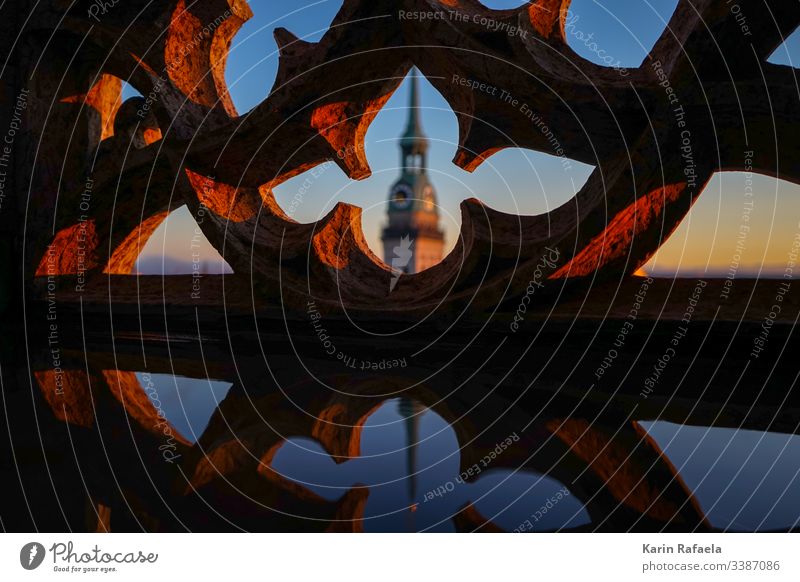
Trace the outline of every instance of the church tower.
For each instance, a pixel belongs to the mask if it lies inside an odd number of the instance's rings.
[[[398,273],[417,273],[440,262],[443,257],[444,235],[439,226],[439,216],[436,193],[427,176],[427,157],[428,141],[423,132],[420,121],[419,93],[417,71],[413,68],[411,78],[409,117],[405,131],[400,140],[401,160],[401,175],[389,191],[388,222],[382,233],[384,252],[384,261]]]

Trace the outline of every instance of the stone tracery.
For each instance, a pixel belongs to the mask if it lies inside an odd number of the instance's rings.
[[[274,32],[281,51],[278,75],[270,96],[245,116],[237,116],[224,80],[225,59],[234,34],[251,15],[247,3],[237,0],[191,3],[181,0],[157,5],[126,2],[93,17],[86,2],[33,8],[38,30],[59,40],[46,45],[43,59],[21,60],[19,73],[32,77],[31,105],[26,112],[31,151],[20,156],[20,176],[31,176],[26,251],[28,275],[128,274],[145,242],[169,211],[185,203],[194,214],[208,214],[199,226],[232,268],[266,290],[264,298],[276,298],[282,288],[310,294],[333,309],[374,309],[385,305],[392,272],[366,247],[358,208],[342,204],[315,225],[296,224],[279,209],[270,190],[277,184],[330,159],[355,180],[370,176],[363,143],[369,124],[415,64],[452,106],[459,121],[459,149],[453,162],[470,171],[503,147],[523,147],[553,154],[553,135],[566,156],[597,167],[575,198],[544,216],[522,217],[496,212],[473,198],[462,203],[462,232],[455,249],[439,266],[401,281],[392,294],[392,310],[412,312],[445,302],[486,307],[522,293],[545,249],[557,247],[565,260],[551,278],[576,280],[615,279],[633,274],[667,240],[715,170],[743,169],[747,151],[753,171],[798,182],[797,87],[794,70],[765,60],[800,21],[800,10],[793,3],[741,2],[749,26],[747,37],[725,3],[708,0],[682,0],[658,42],[640,67],[626,73],[587,62],[568,47],[563,29],[569,0],[540,0],[515,10],[489,10],[475,0],[346,1],[326,34],[317,44],[299,40],[283,28]],[[457,76],[498,86],[540,116],[552,131],[543,133],[510,103],[451,81]],[[120,79],[126,79],[145,96],[120,104]],[[89,210],[80,210],[88,179],[92,183]],[[442,14],[440,19],[415,18],[421,12]]]

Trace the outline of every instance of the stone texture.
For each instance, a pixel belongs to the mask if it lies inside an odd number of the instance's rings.
[[[185,202],[195,215],[210,214],[199,226],[236,272],[249,275],[258,288],[256,305],[282,299],[293,310],[310,294],[328,310],[381,309],[417,315],[437,306],[483,310],[522,293],[546,248],[559,248],[563,261],[551,278],[584,281],[629,276],[648,260],[684,217],[714,171],[744,169],[744,151],[753,150],[753,171],[798,181],[798,112],[795,74],[791,68],[767,63],[766,58],[800,22],[800,9],[793,3],[740,2],[749,28],[746,37],[727,6],[708,0],[682,0],[649,57],[625,75],[579,57],[566,43],[566,0],[540,0],[514,10],[490,10],[474,0],[347,0],[319,43],[303,42],[283,28],[275,32],[280,49],[280,69],[270,96],[246,115],[237,117],[224,81],[224,65],[231,39],[250,13],[246,2],[219,0],[188,8],[182,0],[156,6],[133,1],[116,5],[96,23],[88,14],[88,3],[42,6],[20,1],[16,9],[33,11],[32,27],[43,32],[59,31],[55,41],[43,46],[33,36],[16,52],[21,73],[28,72],[44,53],[45,60],[32,84],[32,106],[26,111],[27,141],[22,152],[20,192],[32,192],[27,218],[27,265],[41,265],[49,246],[56,248],[56,274],[76,273],[78,203],[87,174],[94,179],[91,214],[93,234],[86,250],[92,270],[128,273],[138,251],[169,210]],[[270,191],[276,184],[331,159],[354,180],[370,176],[363,143],[368,126],[414,64],[448,100],[458,119],[460,144],[454,163],[471,171],[503,147],[522,147],[554,154],[554,137],[565,156],[597,167],[573,200],[545,215],[521,217],[499,213],[473,199],[462,203],[462,233],[456,248],[440,265],[401,281],[388,300],[390,271],[366,246],[358,209],[342,204],[315,225],[297,225],[278,208]],[[506,91],[542,119],[553,134],[541,131],[519,108],[453,81],[454,76],[485,82]],[[148,119],[133,130],[132,104],[118,104],[119,84],[114,78],[128,79],[145,97]],[[444,10],[445,19],[420,21],[399,17],[400,11]],[[672,89],[685,114],[686,127],[678,125],[665,85]],[[516,36],[480,25],[481,18],[520,28]],[[691,134],[692,166],[680,155],[687,129]],[[47,145],[37,153],[38,135],[48,135]],[[50,105],[55,99],[63,112],[55,119]],[[86,44],[77,41],[92,26]],[[174,292],[166,282],[165,300]],[[99,146],[107,155],[94,159]]]

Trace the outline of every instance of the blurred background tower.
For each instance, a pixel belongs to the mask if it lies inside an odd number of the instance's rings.
[[[420,119],[418,76],[416,69],[412,69],[408,121],[405,131],[400,140],[402,174],[389,191],[388,222],[382,233],[385,262],[397,271],[410,274],[419,272],[440,262],[443,257],[444,235],[439,226],[439,215],[435,189],[429,181],[427,173],[427,157],[428,141],[422,130]]]

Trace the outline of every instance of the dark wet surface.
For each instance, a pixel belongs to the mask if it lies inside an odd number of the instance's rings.
[[[800,448],[793,409],[773,406],[780,394],[764,391],[764,406],[754,405],[746,393],[729,393],[726,401],[686,398],[701,389],[665,378],[647,398],[637,398],[621,358],[602,383],[586,383],[586,372],[551,359],[547,351],[528,352],[526,358],[483,345],[449,367],[442,367],[444,352],[428,354],[428,363],[400,345],[395,354],[377,354],[362,345],[337,344],[358,359],[377,361],[405,358],[406,366],[366,371],[327,356],[316,342],[296,343],[239,337],[233,342],[216,335],[198,340],[189,333],[156,339],[124,332],[113,340],[61,346],[57,369],[47,346],[30,355],[30,367],[3,361],[4,421],[11,445],[1,471],[10,490],[0,516],[6,529],[153,531],[780,531],[796,529],[800,516]],[[584,356],[590,374],[606,352],[607,343],[596,340],[600,347]]]

